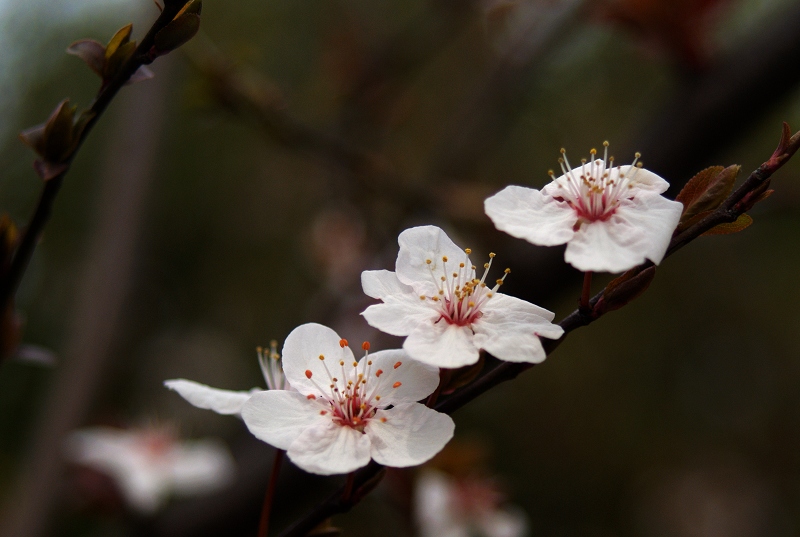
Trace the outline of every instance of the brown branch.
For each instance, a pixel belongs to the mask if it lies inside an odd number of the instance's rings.
[[[722,223],[733,222],[753,205],[769,183],[771,175],[787,162],[800,146],[800,131],[790,138],[788,125],[784,124],[784,130],[780,144],[771,158],[750,174],[747,180],[720,205],[715,211],[693,226],[676,236],[671,241],[665,257],[671,255],[704,233]],[[347,512],[373,487],[383,466],[373,462],[355,474],[354,493],[347,501],[343,501],[344,488],[339,490],[282,533],[280,537],[303,537],[322,521],[336,514]],[[480,395],[501,383],[515,378],[536,364],[503,362],[475,381],[441,402],[435,408],[440,412],[451,414]],[[544,340],[543,345],[548,357],[572,331],[592,323],[604,314],[595,307],[604,295],[605,289],[593,297],[589,302],[590,308],[578,308],[558,323],[564,330],[564,335],[559,340]],[[631,270],[636,274],[654,265],[650,261]],[[747,199],[755,195],[751,201]]]
[[[118,92],[141,66],[151,64],[155,58],[149,53],[154,45],[156,34],[168,25],[183,7],[185,3],[170,1],[165,6],[159,16],[131,56],[112,79],[102,86],[88,110],[90,117],[81,133],[76,147],[63,164],[65,167],[59,174],[45,182],[44,188],[32,217],[21,239],[6,276],[0,284],[0,305],[7,305],[16,292],[38,242],[51,215],[54,202],[75,157],[94,126]]]

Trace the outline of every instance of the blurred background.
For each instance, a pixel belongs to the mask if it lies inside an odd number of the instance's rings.
[[[273,451],[253,438],[240,421],[194,408],[161,385],[164,379],[182,377],[230,390],[263,385],[254,350],[305,322],[327,323],[353,342],[369,339],[378,350],[401,344],[370,329],[358,314],[371,303],[360,291],[361,270],[394,267],[397,233],[416,224],[437,224],[480,259],[491,250],[512,273],[503,289],[565,316],[576,307],[582,276],[563,262],[563,249],[536,247],[497,232],[483,213],[482,200],[508,184],[542,187],[563,146],[574,161],[608,140],[619,163],[642,151],[644,165],[672,183],[671,198],[694,173],[709,165],[741,164],[744,177],[773,153],[783,120],[800,129],[800,3],[789,0],[352,0],[207,2],[203,6],[201,33],[187,46],[154,63],[155,79],[124,88],[81,150],[61,190],[52,216],[16,299],[25,327],[18,356],[0,365],[0,514],[23,520],[23,536],[254,535]],[[702,237],[664,262],[648,292],[625,308],[571,335],[546,362],[458,411],[455,450],[478,451],[465,464],[495,478],[510,501],[526,514],[530,536],[716,537],[787,536],[800,534],[800,284],[800,161],[794,160],[774,177],[775,194],[753,211],[754,225],[738,235]],[[100,80],[64,48],[81,37],[105,41],[130,21],[139,40],[159,12],[152,0],[1,0],[0,10],[0,208],[22,226],[30,218],[42,185],[31,167],[35,155],[16,138],[18,132],[45,119],[63,97],[87,107]],[[153,515],[137,514],[114,498],[114,485],[84,479],[61,458],[62,432],[93,425],[141,427],[168,424],[186,438],[218,437],[229,447],[239,468],[233,483],[212,495],[171,501]],[[372,496],[333,523],[348,536],[416,536],[411,512],[412,471],[393,473]],[[288,466],[281,475],[273,525],[274,534],[343,482],[341,478],[316,479]],[[597,291],[610,276],[595,279]]]

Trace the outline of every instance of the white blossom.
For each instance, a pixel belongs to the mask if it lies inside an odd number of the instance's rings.
[[[413,361],[403,350],[386,350],[369,354],[369,344],[364,343],[365,356],[357,362],[347,342],[326,326],[310,323],[298,327],[289,334],[283,347],[283,366],[287,380],[296,391],[270,390],[253,394],[242,408],[242,416],[249,429],[258,438],[286,452],[290,460],[308,472],[325,475],[347,473],[366,465],[372,459],[387,466],[404,467],[421,464],[439,452],[454,434],[453,419],[416,402],[434,392],[439,382],[438,369]]]
[[[419,537],[525,537],[530,534],[527,519],[524,513],[514,507],[501,505],[502,495],[490,480],[478,478],[455,478],[438,471],[426,469],[417,478],[414,497],[414,513],[419,532]]]
[[[233,459],[225,446],[218,441],[210,439],[180,442],[169,429],[135,429],[127,430],[108,427],[96,427],[73,431],[65,440],[65,455],[68,460],[97,470],[113,478],[125,500],[133,509],[144,514],[151,514],[164,504],[170,495],[183,496],[198,495],[215,491],[230,483],[235,472]]]
[[[553,313],[530,303],[497,291],[511,269],[505,269],[503,277],[487,284],[487,276],[495,255],[490,253],[482,276],[478,279],[475,267],[470,260],[471,249],[462,250],[437,226],[423,226],[405,230],[398,238],[400,248],[396,264],[396,272],[383,270],[362,272],[362,288],[367,295],[383,302],[367,308],[362,314],[370,325],[392,335],[407,336],[402,348],[414,359],[443,368],[455,368],[477,363],[480,349],[484,349],[500,359],[515,362],[540,363],[546,356],[539,337],[558,339],[563,333],[563,328],[552,323]]]
[[[632,165],[614,167],[613,157],[608,158],[608,143],[604,142],[605,150],[603,159],[596,158],[596,150],[592,149],[590,161],[582,160],[579,167],[572,168],[566,158],[565,151],[561,150],[563,157],[559,159],[563,174],[557,178],[550,170],[551,182],[540,190],[511,185],[485,201],[485,211],[498,229],[537,245],[550,246],[567,243],[565,260],[581,271],[622,272],[642,263],[647,259],[657,264],[662,260],[682,212],[682,204],[662,197],[669,185],[664,179],[640,166],[638,152]]]
[[[184,379],[172,379],[164,381],[165,386],[177,392],[185,399],[193,405],[200,408],[212,410],[220,414],[241,416],[241,409],[250,396],[262,389],[254,388],[248,391],[235,391],[213,388],[203,384]],[[277,352],[277,343],[273,340],[269,350],[258,347],[257,352],[259,362],[268,390],[286,390],[290,388],[283,374],[280,360],[280,356]]]

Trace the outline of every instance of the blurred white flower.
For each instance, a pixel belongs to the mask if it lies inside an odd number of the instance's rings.
[[[439,383],[438,369],[411,360],[403,350],[387,350],[369,354],[369,344],[364,343],[365,356],[357,363],[346,339],[341,339],[330,327],[309,323],[298,327],[289,334],[282,350],[285,376],[295,391],[270,390],[253,394],[242,408],[242,416],[249,429],[257,438],[287,452],[288,457],[299,467],[309,472],[324,475],[348,473],[367,464],[372,459],[387,466],[404,467],[422,464],[440,451],[453,435],[454,423],[450,417],[416,402],[432,393]]]
[[[247,391],[235,391],[212,388],[206,385],[184,379],[173,379],[164,381],[165,386],[177,392],[185,399],[193,405],[200,408],[212,410],[220,414],[229,415],[241,415],[242,407],[251,395],[261,390],[257,387]],[[277,352],[277,342],[272,341],[269,351],[260,347],[257,350],[259,362],[268,390],[291,390],[285,378],[280,361],[280,356]]]
[[[65,441],[65,456],[70,461],[96,470],[113,478],[127,503],[135,510],[144,514],[153,514],[172,495],[179,496],[200,495],[218,490],[231,482],[235,472],[234,462],[227,448],[219,441],[210,439],[180,442],[171,431],[165,428],[153,429],[133,429],[127,430],[108,427],[95,427],[73,431]]]
[[[484,349],[500,359],[515,362],[540,363],[546,358],[539,337],[557,339],[564,333],[561,327],[551,323],[554,313],[522,300],[497,292],[510,270],[506,268],[503,277],[490,284],[485,281],[495,254],[490,254],[482,278],[476,278],[476,268],[469,259],[470,249],[462,250],[439,227],[422,226],[404,230],[398,238],[400,248],[394,272],[383,270],[362,272],[362,286],[366,294],[383,302],[367,308],[362,314],[370,325],[392,335],[408,336],[402,347],[416,360],[442,368],[456,368],[476,363],[479,358],[479,350]]]
[[[417,477],[414,498],[414,514],[420,537],[524,537],[530,534],[526,515],[518,509],[511,506],[501,506],[502,495],[491,481],[478,478],[455,478],[438,471],[426,469]]]
[[[548,172],[553,181],[540,190],[511,185],[485,201],[485,211],[498,229],[537,245],[550,246],[567,243],[565,260],[579,270],[601,272],[622,272],[642,263],[647,259],[657,264],[662,260],[682,212],[682,204],[662,197],[669,185],[665,180],[637,164],[638,152],[632,165],[614,167],[613,157],[608,159],[606,141],[604,159],[596,158],[596,150],[592,149],[590,161],[582,160],[579,168],[572,168],[566,158],[565,151],[561,150],[563,157],[559,159],[563,174],[555,179],[553,171]]]

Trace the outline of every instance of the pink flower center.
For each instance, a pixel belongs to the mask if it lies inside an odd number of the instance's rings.
[[[365,351],[365,357],[359,362],[353,361],[348,364],[342,358],[338,362],[339,371],[334,367],[333,371],[327,367],[327,358],[323,355],[319,356],[328,378],[327,388],[317,384],[310,369],[305,372],[307,378],[313,382],[322,395],[323,399],[330,405],[330,410],[321,410],[322,415],[330,414],[332,421],[338,425],[350,427],[363,433],[368,422],[375,417],[377,411],[385,406],[381,401],[382,395],[401,386],[402,382],[396,380],[394,372],[404,365],[400,360],[394,363],[390,370],[373,369],[373,362],[369,357],[369,343],[365,342],[362,347]],[[348,346],[347,340],[342,339],[340,345],[343,349]],[[307,399],[316,399],[316,395],[310,394]]]
[[[619,166],[614,167],[614,157],[608,157],[608,142],[604,142],[604,159],[595,158],[598,151],[592,148],[590,162],[582,158],[580,168],[572,168],[566,157],[565,150],[561,149],[562,156],[559,160],[563,175],[555,180],[553,170],[548,172],[558,188],[558,194],[554,194],[554,199],[567,202],[576,212],[578,217],[577,228],[583,220],[590,222],[607,220],[614,214],[621,201],[632,197],[631,191],[635,185],[635,174],[642,167],[638,160],[641,154],[637,153],[633,162],[625,174]]]
[[[434,296],[428,297],[424,295],[420,296],[420,300],[429,300],[432,305],[440,314],[435,322],[443,321],[460,326],[469,326],[482,316],[481,309],[502,284],[506,276],[510,273],[510,269],[505,269],[503,277],[495,281],[495,286],[490,288],[485,282],[490,267],[495,256],[494,252],[489,254],[489,262],[484,264],[484,273],[480,279],[476,279],[476,266],[471,264],[468,256],[472,251],[467,247],[465,259],[451,269],[448,267],[449,260],[447,256],[442,256],[442,275],[435,274],[432,260],[427,258],[426,263],[430,269],[432,278],[438,290]]]

